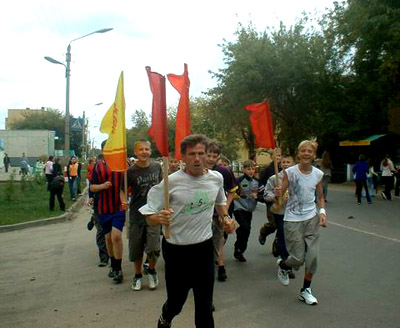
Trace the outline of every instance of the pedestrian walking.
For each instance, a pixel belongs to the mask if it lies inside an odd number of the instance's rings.
[[[357,201],[358,205],[361,205],[361,197],[362,189],[363,187],[365,191],[368,204],[372,204],[372,201],[368,190],[367,183],[367,177],[369,172],[368,163],[367,164],[365,155],[361,154],[359,157],[359,161],[355,163],[355,164],[352,169],[354,174],[354,180],[356,184],[356,191]]]
[[[277,228],[276,237],[277,235],[277,240],[276,244],[278,253],[282,260],[286,260],[289,255],[286,247],[284,231],[284,215],[288,198],[288,189],[282,197],[282,199],[280,199],[275,196],[276,180],[276,176],[272,175],[268,180],[267,184],[265,188],[264,195],[265,200],[269,202],[273,202],[271,209],[273,216]],[[278,182],[281,186],[285,170],[294,165],[294,160],[292,156],[288,155],[283,155],[281,161],[282,171],[278,173]],[[291,280],[295,278],[293,271],[289,271],[288,275]]]
[[[278,171],[282,170],[280,166],[281,158],[281,151],[278,147],[271,156],[272,162],[265,168],[261,170],[259,177],[259,184],[260,186],[259,191],[263,196],[265,186],[269,178],[275,174],[274,161],[276,156],[276,160],[278,167]],[[273,216],[271,210],[272,202],[266,202],[266,212],[267,222],[260,228],[259,235],[259,243],[264,246],[267,236],[274,233],[276,230],[275,221],[274,223]]]
[[[278,259],[277,263],[278,267],[278,280],[286,287],[289,283],[289,274],[290,270],[298,268],[305,263],[305,273],[302,287],[298,299],[309,305],[314,305],[318,303],[317,299],[313,294],[311,288],[312,279],[317,270],[319,246],[319,231],[321,226],[327,227],[325,204],[322,185],[323,172],[311,165],[315,158],[317,149],[317,143],[313,140],[304,140],[298,145],[297,156],[300,163],[285,170],[281,187],[276,189],[276,196],[283,196],[288,188],[289,192],[288,201],[286,206],[284,220],[284,232],[286,245],[289,255],[286,260]],[[316,189],[318,194],[318,213],[315,201],[315,193]]]
[[[152,188],[149,193],[146,205],[141,208],[140,212],[145,215],[149,215],[147,219],[150,225],[169,225],[169,239],[163,238],[162,247],[165,266],[165,278],[167,293],[167,299],[162,308],[162,313],[158,321],[158,328],[171,327],[171,323],[174,317],[180,313],[187,298],[190,289],[193,289],[193,293],[195,305],[195,324],[198,328],[202,327],[213,328],[214,322],[212,309],[214,280],[214,250],[212,236],[212,222],[214,207],[219,212],[220,220],[224,220],[226,231],[233,232],[235,222],[229,217],[226,205],[226,198],[223,186],[223,178],[219,172],[206,169],[205,164],[208,142],[207,138],[202,135],[190,135],[182,140],[181,145],[182,160],[185,164],[185,168],[174,173],[169,176],[169,197],[170,209],[164,210],[164,181]]]
[[[54,211],[55,205],[55,198],[56,196],[59,204],[59,206],[61,211],[65,211],[65,203],[63,199],[64,181],[65,183],[62,169],[60,163],[59,165],[60,159],[61,158],[56,158],[54,162],[53,164],[52,162],[52,177],[49,186],[50,195],[49,206],[50,211]]]
[[[68,183],[70,194],[71,200],[75,201],[76,199],[77,194],[78,190],[78,173],[79,163],[78,165],[76,156],[72,156],[69,161],[69,162],[67,166],[67,171]]]
[[[233,203],[237,188],[238,188],[235,176],[229,167],[223,167],[217,164],[220,158],[222,147],[221,143],[216,140],[209,140],[207,149],[206,168],[219,172],[223,177],[223,183],[225,194],[227,198],[228,215],[232,216],[234,208]],[[213,227],[213,238],[215,259],[217,266],[217,279],[222,282],[227,280],[227,274],[225,266],[224,252],[224,248],[228,235],[224,231],[223,223],[219,219],[218,211],[214,210],[212,229]]]
[[[109,259],[105,237],[105,234],[101,225],[100,222],[98,210],[98,193],[95,193],[90,190],[90,186],[92,182],[93,174],[94,169],[96,164],[96,157],[94,156],[89,159],[89,163],[87,167],[86,177],[89,188],[88,195],[89,196],[87,205],[91,208],[91,216],[87,225],[87,228],[90,232],[96,226],[96,243],[98,250],[99,261],[98,264],[99,267],[104,267],[108,265]],[[99,160],[103,160],[104,158],[103,154],[99,154]]]
[[[325,202],[327,202],[328,186],[328,185],[331,181],[332,171],[333,167],[330,156],[329,152],[325,151],[324,151],[321,158],[320,163],[319,169],[323,172],[323,193]]]
[[[123,246],[122,233],[125,222],[125,214],[122,210],[119,192],[122,180],[122,173],[118,172],[111,172],[103,156],[99,157],[97,163],[93,171],[92,182],[90,186],[90,191],[96,193],[98,198],[98,204],[97,209],[101,226],[104,233],[108,252],[111,262],[111,268],[108,276],[114,280],[112,281],[116,284],[122,283],[123,279],[122,264]],[[106,141],[103,141],[101,146],[102,152]]]
[[[160,227],[147,225],[146,217],[139,212],[139,208],[145,205],[147,200],[147,195],[151,187],[159,183],[162,179],[162,169],[160,164],[152,161],[150,157],[152,152],[151,147],[151,143],[147,140],[143,139],[134,143],[134,153],[137,159],[133,165],[128,168],[127,175],[127,183],[131,193],[131,197],[129,203],[129,260],[134,263],[134,270],[135,274],[132,280],[131,289],[137,291],[142,290],[143,276],[143,256],[146,252],[148,263],[147,271],[148,275],[148,285],[150,289],[155,289],[159,282],[156,270],[156,264],[160,254]],[[120,195],[122,203],[126,210],[128,205],[127,198],[124,192],[124,185],[121,185]]]
[[[20,175],[21,173],[23,177],[24,176],[28,175],[29,171],[29,165],[28,160],[25,155],[25,153],[22,154],[22,155],[20,167]]]
[[[47,161],[44,166],[43,170],[45,174],[47,181],[47,191],[50,191],[50,186],[51,182],[55,176],[53,173],[53,164],[54,156],[49,156],[48,160]]]
[[[386,200],[392,200],[391,191],[393,189],[394,185],[394,174],[396,171],[390,157],[390,155],[386,155],[382,162],[381,163],[382,179],[382,183],[384,186],[384,191],[381,192],[381,196]]]
[[[5,173],[8,173],[8,171],[10,164],[11,163],[10,158],[9,158],[7,153],[5,153],[5,155],[3,159],[3,163],[5,168]]]
[[[237,179],[238,187],[237,194],[239,198],[234,200],[234,217],[239,226],[236,230],[236,241],[234,245],[234,258],[240,262],[246,262],[246,258],[244,256],[247,246],[251,230],[252,214],[256,207],[257,206],[258,180],[254,178],[256,168],[253,160],[248,160],[243,163],[243,175]]]

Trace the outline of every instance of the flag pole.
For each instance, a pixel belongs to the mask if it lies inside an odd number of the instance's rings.
[[[127,210],[125,210],[125,219],[126,235],[127,239],[129,239],[129,204]],[[126,201],[128,200],[128,187],[127,174],[127,170],[125,170],[124,173],[124,190]]]
[[[164,209],[169,210],[169,192],[168,173],[168,168],[169,166],[168,161],[168,157],[164,156],[163,157],[163,171],[164,191]],[[169,225],[165,225],[164,228],[164,235],[166,239],[169,239]]]
[[[274,158],[274,162],[275,180],[275,188],[279,188],[280,186],[278,175],[279,171],[278,173],[277,153],[277,148],[274,148],[274,153],[273,151]],[[282,196],[278,196],[278,202],[277,207],[280,208],[281,208],[282,204]]]

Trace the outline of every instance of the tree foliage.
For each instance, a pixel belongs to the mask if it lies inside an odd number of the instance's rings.
[[[63,149],[65,140],[65,116],[57,109],[48,108],[45,110],[27,110],[23,112],[23,119],[17,121],[12,124],[11,128],[15,130],[46,130],[55,131],[56,135],[58,139],[56,146],[59,149]],[[70,131],[70,148],[75,151],[75,152],[79,157],[82,151],[82,131]],[[70,116],[72,119],[73,117],[71,114]]]
[[[305,14],[292,26],[288,27],[281,24],[279,28],[258,32],[251,23],[246,27],[239,24],[236,33],[236,40],[232,42],[224,41],[221,46],[226,66],[213,74],[218,86],[207,93],[209,97],[207,106],[214,109],[213,127],[218,131],[227,131],[243,138],[250,152],[253,152],[254,143],[248,121],[249,113],[244,110],[245,105],[269,99],[279,142],[285,149],[293,150],[301,139],[315,136],[324,149],[337,145],[340,140],[358,138],[387,131],[388,118],[387,113],[388,106],[398,106],[399,101],[400,23],[400,2],[386,0],[348,0],[347,2],[335,3],[335,7],[316,22]]]

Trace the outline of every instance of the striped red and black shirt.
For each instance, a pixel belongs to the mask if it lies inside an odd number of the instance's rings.
[[[98,200],[98,214],[110,214],[115,213],[121,210],[121,204],[120,197],[119,193],[122,180],[122,172],[111,172],[108,167],[105,161],[100,161],[96,163],[93,173],[91,184],[96,185],[105,183],[106,181],[110,181],[112,185],[110,188],[97,192]]]

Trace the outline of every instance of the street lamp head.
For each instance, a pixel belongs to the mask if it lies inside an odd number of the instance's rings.
[[[59,64],[65,66],[65,64],[58,61],[50,57],[46,56],[44,58],[48,61],[55,64]]]
[[[104,28],[106,29],[102,29],[95,32],[93,33],[103,33],[113,30],[113,28]]]

